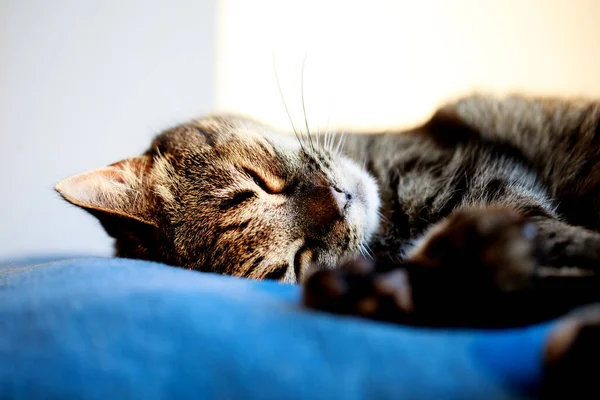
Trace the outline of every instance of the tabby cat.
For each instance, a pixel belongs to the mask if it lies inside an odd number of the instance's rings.
[[[576,99],[555,99],[514,96],[502,98],[475,95],[442,107],[426,123],[407,131],[341,135],[285,135],[249,118],[229,115],[210,116],[179,125],[160,134],[144,154],[61,181],[55,189],[68,201],[96,215],[109,235],[115,238],[117,256],[153,260],[176,266],[252,278],[304,283],[304,303],[311,308],[402,323],[442,326],[502,327],[527,324],[563,315],[578,306],[600,301],[600,125],[600,102]],[[597,393],[592,370],[583,365],[600,361],[600,312],[594,307],[568,315],[548,342],[544,396],[560,398]]]

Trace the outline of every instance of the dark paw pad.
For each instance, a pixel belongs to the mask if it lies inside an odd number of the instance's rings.
[[[337,269],[317,271],[305,281],[303,291],[303,302],[307,307],[340,314],[354,315],[383,320],[399,320],[398,316],[410,312],[411,308],[410,286],[405,271],[397,270],[383,274],[376,274],[370,273],[370,267],[368,262],[353,261]]]

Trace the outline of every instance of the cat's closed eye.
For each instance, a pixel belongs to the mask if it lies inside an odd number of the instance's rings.
[[[256,194],[252,191],[242,191],[236,193],[230,198],[224,200],[220,203],[220,207],[225,209],[235,207],[240,205],[249,199],[253,198]]]
[[[246,167],[243,168],[244,173],[250,177],[256,185],[260,187],[263,191],[269,194],[280,194],[284,192],[285,188],[285,182],[281,179],[271,175],[257,172],[257,170]]]

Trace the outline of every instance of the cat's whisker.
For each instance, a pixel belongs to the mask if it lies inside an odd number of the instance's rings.
[[[339,136],[339,138],[335,152],[337,155],[341,155],[341,150],[346,137],[347,136],[345,132],[341,132]]]
[[[363,258],[366,258],[366,256],[362,247],[362,245],[359,245],[358,249],[360,253]]]
[[[362,256],[365,258],[373,259],[374,258],[367,245],[363,242],[364,243],[360,243],[359,247],[359,251],[360,251]]]
[[[333,154],[335,154],[335,149],[336,143],[338,139],[338,135],[337,134],[333,134],[330,140],[330,144],[329,151]]]
[[[280,81],[276,66],[274,48],[272,54],[272,62],[276,81],[280,96],[284,106],[287,115],[291,125],[294,133],[303,151],[305,150],[304,147],[303,142],[295,126],[287,105],[280,82]]]
[[[305,105],[304,84],[304,78],[305,72],[304,74],[305,69],[306,53],[303,59],[301,73],[301,100],[304,118],[308,140],[312,150],[315,151],[315,149],[311,134],[309,127],[306,109]]]
[[[319,127],[317,126],[316,138],[317,148],[317,149],[322,150],[321,143],[320,144],[321,140],[320,138],[321,134]]]
[[[344,132],[343,134],[342,143],[342,150],[343,148],[346,144],[346,142],[348,138],[349,134],[348,134]],[[342,151],[340,151],[340,154],[342,154]]]
[[[329,140],[328,145],[326,146],[329,151],[332,152],[332,141],[333,135],[331,131],[330,133],[329,127],[330,129],[331,111],[331,101],[330,101],[328,114],[327,119],[325,126],[325,137],[330,139]]]
[[[332,132],[330,134],[329,150],[333,153],[334,152],[334,148],[337,135]]]
[[[335,138],[334,142],[332,146],[332,152],[336,154],[337,156],[337,150],[339,147],[341,140],[341,134],[337,134]]]
[[[368,244],[368,243],[365,242],[364,245],[368,253],[370,254],[372,260],[373,259],[375,258],[375,255],[373,251]]]
[[[377,210],[376,212],[377,214],[380,218],[381,219],[386,222],[390,222],[390,221],[381,211]]]

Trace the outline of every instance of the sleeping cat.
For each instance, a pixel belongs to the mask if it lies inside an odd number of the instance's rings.
[[[600,301],[600,124],[600,101],[473,96],[442,107],[425,124],[404,132],[314,136],[302,134],[286,135],[249,118],[228,115],[203,117],[161,133],[144,154],[60,181],[56,189],[66,200],[96,215],[109,235],[115,238],[117,256],[153,260],[182,267],[252,278],[304,283],[304,303],[311,308],[396,322],[425,325],[499,327],[527,324],[560,316],[578,306]],[[545,397],[589,394],[594,380],[584,363],[600,361],[600,313],[593,307],[569,316],[548,342]]]

